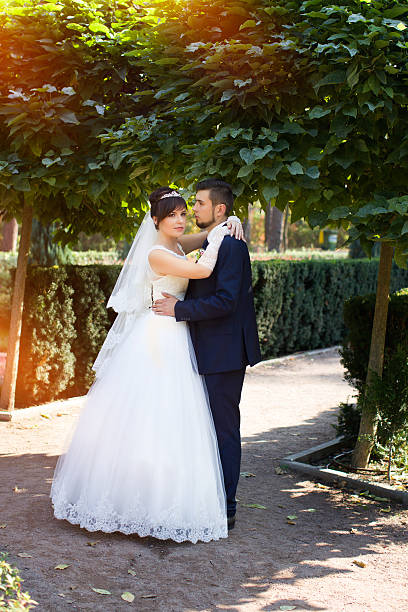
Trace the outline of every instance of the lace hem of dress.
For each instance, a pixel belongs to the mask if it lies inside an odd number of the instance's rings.
[[[228,531],[226,517],[221,515],[218,521],[210,526],[188,526],[181,527],[171,523],[167,517],[167,523],[159,525],[154,525],[140,518],[122,516],[115,512],[109,504],[101,502],[96,511],[90,512],[82,503],[72,504],[62,497],[57,495],[58,499],[52,499],[55,518],[67,521],[91,532],[100,531],[108,533],[119,532],[129,535],[136,534],[142,537],[150,536],[161,540],[170,539],[176,542],[188,541],[194,543],[201,541],[206,542],[228,537]]]

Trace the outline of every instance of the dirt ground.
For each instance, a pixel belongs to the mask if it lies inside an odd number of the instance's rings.
[[[297,475],[275,473],[280,458],[333,438],[337,404],[351,395],[351,389],[343,380],[337,353],[333,350],[322,354],[297,358],[252,369],[247,373],[242,402],[243,472],[254,474],[241,477],[238,493],[239,503],[236,526],[227,540],[212,543],[182,544],[119,534],[89,533],[75,526],[54,519],[48,496],[54,467],[69,431],[79,411],[79,406],[48,414],[50,418],[37,416],[23,422],[0,423],[0,527],[0,550],[8,551],[12,562],[20,568],[25,587],[39,603],[37,611],[94,611],[113,612],[132,609],[138,612],[182,612],[304,610],[339,612],[375,612],[408,611],[408,512],[396,505],[368,500],[357,495],[313,483]],[[125,590],[136,596],[132,604],[120,599]],[[111,595],[97,594],[92,588],[109,590]],[[53,569],[60,564],[68,564],[66,570]],[[266,508],[250,508],[252,503]],[[20,557],[21,552],[32,556]]]

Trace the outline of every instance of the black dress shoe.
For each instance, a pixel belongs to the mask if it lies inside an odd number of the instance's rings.
[[[228,517],[227,518],[227,522],[228,530],[232,530],[234,528],[235,524],[235,514],[234,516]]]

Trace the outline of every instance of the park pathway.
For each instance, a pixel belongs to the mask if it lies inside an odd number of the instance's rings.
[[[20,568],[25,587],[40,604],[37,609],[43,612],[88,611],[115,612],[132,609],[138,612],[183,612],[304,610],[336,612],[387,612],[408,610],[408,543],[407,539],[408,513],[396,505],[390,505],[359,498],[355,494],[312,483],[300,475],[280,474],[277,468],[281,457],[333,438],[337,404],[351,395],[351,389],[342,379],[342,370],[335,350],[261,366],[248,371],[242,400],[243,474],[238,491],[239,503],[237,524],[227,540],[212,543],[179,544],[116,534],[88,533],[70,524],[54,520],[48,496],[54,466],[78,414],[79,406],[31,418],[23,422],[0,423],[0,526],[0,550],[7,550],[13,563]],[[126,590],[136,595],[133,603],[124,602],[120,596]],[[108,590],[110,595],[97,594],[92,588]],[[60,564],[68,564],[65,570],[53,569]],[[20,557],[21,552],[32,556]]]

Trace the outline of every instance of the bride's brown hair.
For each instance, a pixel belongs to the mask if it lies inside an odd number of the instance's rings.
[[[175,192],[172,188],[163,186],[156,189],[149,196],[149,200],[151,207],[150,213],[152,218],[157,217],[156,228],[158,230],[159,223],[172,212],[175,210],[188,207],[182,195],[170,196],[163,198],[164,194]]]

